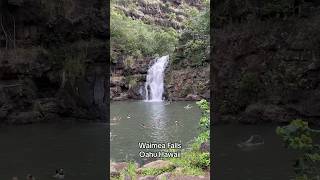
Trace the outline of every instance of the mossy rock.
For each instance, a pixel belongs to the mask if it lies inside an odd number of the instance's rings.
[[[150,175],[159,175],[166,172],[170,172],[174,170],[175,168],[174,164],[172,162],[161,160],[157,160],[144,165],[142,168],[137,169],[137,173],[140,174],[145,175],[143,176]]]

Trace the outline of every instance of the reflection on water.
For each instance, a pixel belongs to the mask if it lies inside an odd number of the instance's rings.
[[[65,173],[65,179],[84,180],[93,179],[91,180],[106,179],[106,164],[108,161],[106,153],[108,140],[105,135],[107,127],[107,124],[37,124],[33,125],[18,126],[2,127],[0,129],[0,180],[8,180],[17,175],[20,179],[24,180],[29,173],[35,176],[37,180],[52,180],[56,169],[63,168]]]
[[[111,159],[116,161],[131,160],[133,159],[139,162],[143,162],[146,160],[140,158],[138,144],[140,142],[151,142],[155,143],[168,142],[181,142],[184,148],[198,133],[198,124],[201,113],[199,109],[196,106],[194,102],[174,102],[170,104],[166,104],[162,102],[127,101],[125,102],[111,102],[111,118],[112,122],[111,129],[111,133],[113,137],[111,143]],[[183,108],[190,103],[194,108],[187,109]]]
[[[168,119],[167,114],[164,103],[162,102],[148,102],[146,103],[145,104],[147,113],[147,117],[149,117],[149,119],[151,127],[149,130],[150,130],[150,134],[154,142],[165,142],[169,141],[169,140],[168,136],[169,132],[167,128],[166,124],[168,124]]]

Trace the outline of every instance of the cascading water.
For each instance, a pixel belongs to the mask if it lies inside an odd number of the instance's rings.
[[[157,59],[155,63],[149,68],[146,80],[145,87],[145,100],[150,101],[162,101],[162,98],[164,90],[164,71],[168,63],[169,57],[169,55],[168,55]]]

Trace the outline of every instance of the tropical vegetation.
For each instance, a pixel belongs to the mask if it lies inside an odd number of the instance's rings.
[[[127,15],[121,10],[117,9],[115,6],[122,3],[121,1],[113,1],[111,5],[110,29],[111,37],[111,62],[117,62],[118,59],[125,58],[128,56],[135,58],[155,57],[170,54],[172,57],[172,61],[176,64],[181,61],[188,61],[190,65],[194,65],[198,66],[203,64],[208,61],[209,49],[210,49],[209,42],[210,42],[209,35],[209,25],[210,14],[209,1],[204,1],[204,9],[201,11],[193,7],[185,6],[185,12],[189,18],[183,21],[183,29],[175,29],[171,27],[164,26],[148,23],[140,19],[135,19]],[[136,6],[135,1],[130,1],[127,5],[130,10],[131,6]],[[176,14],[172,13],[168,15],[172,19],[176,18]]]
[[[316,130],[309,127],[307,122],[300,120],[293,120],[289,125],[282,127],[278,127],[276,131],[277,133],[282,139],[284,143],[287,148],[292,149],[298,151],[301,156],[297,158],[297,159],[294,165],[295,175],[294,180],[316,180],[320,179],[320,146],[319,141],[316,141],[316,138],[320,136],[320,130]]]

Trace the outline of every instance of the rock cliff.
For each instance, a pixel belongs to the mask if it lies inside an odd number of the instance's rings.
[[[240,14],[242,6],[235,6],[240,10],[233,13],[240,13],[231,20],[233,16],[227,16],[221,12],[217,12],[215,15],[217,22],[214,28],[214,46],[212,70],[213,74],[214,99],[215,122],[237,122],[250,123],[273,122],[287,122],[296,118],[301,118],[318,124],[320,116],[320,56],[319,52],[320,44],[319,22],[320,16],[319,5],[310,1],[304,4],[292,4],[289,10],[284,12],[274,9],[268,13],[260,6],[256,6],[259,11],[254,11],[253,4],[247,6],[246,13]],[[221,9],[218,3],[217,8]]]
[[[107,16],[107,2],[98,0],[92,1],[79,0],[57,1],[29,0],[2,0],[0,4],[0,81],[0,123],[16,124],[70,119],[85,120],[102,120],[106,118],[102,108],[106,108],[105,100],[108,99],[105,95],[107,84],[107,48],[108,26],[105,20]]]

